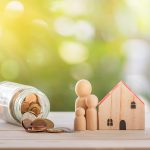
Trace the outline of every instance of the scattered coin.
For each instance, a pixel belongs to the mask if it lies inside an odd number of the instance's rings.
[[[65,131],[63,129],[55,128],[49,128],[51,129],[47,129],[46,132],[49,133],[63,133]]]
[[[43,132],[47,129],[43,128],[30,128],[26,129],[26,132],[33,133],[39,132]]]
[[[33,120],[31,124],[31,125],[33,128],[38,127],[46,127],[47,129],[47,125],[45,121],[43,120],[45,119],[40,118],[36,118],[38,119]]]
[[[44,119],[45,123],[46,123],[47,129],[54,128],[54,124],[51,120],[47,119]]]
[[[51,121],[47,119],[38,118],[32,121],[30,121],[30,124],[27,119],[23,120],[22,122],[23,126],[26,130],[26,131],[31,133],[38,132],[44,132],[48,129],[54,127],[54,123]]]
[[[48,128],[45,126],[35,126],[31,128],[33,129],[31,130],[42,130],[44,131]]]
[[[33,127],[31,126],[32,120],[28,119],[24,119],[22,122],[22,126],[26,129]]]
[[[72,133],[74,131],[69,128],[65,127],[57,127],[57,129],[61,129],[62,130],[66,133]]]
[[[25,112],[25,116],[24,118],[26,119],[22,120],[22,125],[25,129],[25,131],[31,133],[40,132],[55,133],[70,133],[74,132],[70,129],[65,127],[60,127],[54,128],[54,123],[50,120],[49,119],[37,118],[30,112],[26,113]],[[29,116],[32,120],[31,120],[25,117]],[[33,115],[34,116],[34,120],[33,117],[30,117]]]
[[[21,113],[23,114],[22,116],[21,123],[26,132],[33,133],[39,132],[56,133],[64,133],[62,132],[71,133],[72,131],[72,130],[68,128],[62,127],[54,128],[54,123],[50,120],[42,117],[41,107],[38,101],[38,97],[34,94],[31,94],[26,97],[21,106]]]
[[[35,131],[43,131],[43,132],[47,130],[47,127],[45,126],[39,126],[37,127],[32,127],[32,130]]]

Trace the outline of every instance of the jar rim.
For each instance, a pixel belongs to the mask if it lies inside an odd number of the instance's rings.
[[[46,117],[47,117],[50,110],[50,105],[48,97],[43,93],[37,89],[33,87],[28,87],[30,88],[25,89],[21,92],[18,95],[14,103],[14,112],[16,119],[16,121],[20,123],[23,113],[22,115],[21,111],[21,107],[23,100],[24,102],[25,97],[31,94],[34,94],[38,96],[38,100],[41,106],[42,111],[42,115],[40,116],[41,118]],[[45,99],[45,101],[42,101],[42,99]]]

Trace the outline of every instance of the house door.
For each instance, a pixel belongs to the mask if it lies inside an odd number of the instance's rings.
[[[120,123],[120,130],[126,130],[126,122],[123,120],[121,120]]]

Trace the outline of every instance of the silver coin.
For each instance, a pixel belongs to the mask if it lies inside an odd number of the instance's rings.
[[[36,119],[36,116],[31,112],[27,112],[23,114],[21,120],[22,121],[26,119],[28,119],[32,121]]]
[[[29,119],[25,119],[22,121],[22,125],[24,128],[25,129],[31,128],[31,123],[33,122]]]
[[[55,128],[51,128],[46,130],[46,132],[51,133],[72,133],[74,131],[69,128],[63,127],[57,127]]]
[[[48,133],[63,133],[64,131],[65,130],[54,128],[50,128],[45,131]]]
[[[60,129],[67,133],[70,133],[75,132],[69,128],[65,127],[57,127],[57,129]]]

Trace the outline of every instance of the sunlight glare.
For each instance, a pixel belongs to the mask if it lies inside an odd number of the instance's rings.
[[[24,6],[21,2],[17,1],[12,1],[8,3],[6,7],[6,10],[15,11],[21,12],[24,11]]]

